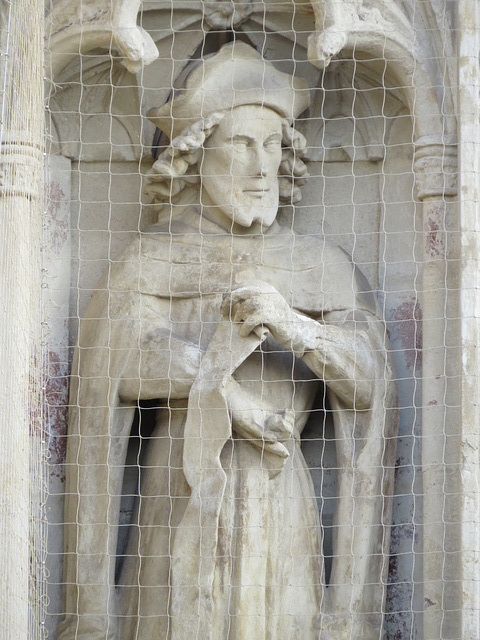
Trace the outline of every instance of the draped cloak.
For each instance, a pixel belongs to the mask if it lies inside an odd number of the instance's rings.
[[[328,244],[323,236],[300,236],[276,226],[263,235],[232,237],[205,220],[200,233],[190,214],[171,223],[152,227],[138,237],[110,267],[108,276],[93,296],[80,328],[71,379],[70,416],[66,471],[65,544],[65,616],[58,627],[58,640],[106,640],[216,638],[214,621],[218,596],[214,582],[226,527],[221,522],[236,471],[226,470],[225,453],[234,436],[224,387],[235,371],[268,337],[268,331],[255,331],[241,339],[234,324],[220,318],[221,297],[245,281],[262,281],[274,286],[294,310],[332,328],[329,345],[321,344],[326,354],[324,383],[334,421],[338,475],[332,572],[326,589],[321,567],[314,588],[319,588],[318,611],[306,635],[305,630],[291,631],[290,638],[379,638],[384,595],[385,571],[393,479],[396,394],[384,325],[369,284],[344,251]],[[167,603],[169,623],[161,633],[141,632],[140,585],[115,587],[115,563],[121,494],[126,452],[135,410],[134,397],[161,399],[173,425],[163,430],[180,443],[176,458],[166,462],[178,470],[165,481],[153,474],[150,481],[164,494],[181,477],[188,492],[184,492],[180,521],[149,524],[144,530],[167,531],[168,549],[149,548],[148,556],[168,553],[168,580],[163,585],[144,585]],[[371,376],[368,407],[347,401],[341,391],[342,384],[356,384],[338,378],[364,356],[369,360]],[[125,563],[129,584],[142,563],[148,565],[142,538],[142,522],[137,521]],[[257,615],[255,635],[227,623],[222,636],[234,640],[283,638],[259,624]],[[232,614],[233,591],[223,585],[223,608]],[[304,490],[307,510],[316,507],[311,485]],[[291,459],[302,459],[298,441],[288,444]],[[264,476],[278,483],[282,467]],[[194,361],[197,350],[204,354],[199,370]],[[247,583],[255,572],[255,562],[245,573]],[[275,586],[263,585],[271,600]],[[308,468],[299,484],[308,485]]]

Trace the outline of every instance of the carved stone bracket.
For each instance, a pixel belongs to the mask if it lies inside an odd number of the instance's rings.
[[[375,47],[376,42],[384,49],[386,41],[408,38],[411,31],[411,26],[402,11],[392,2],[386,3],[381,0],[366,3],[356,0],[311,0],[315,16],[315,30],[309,37],[309,45],[308,56],[311,63],[320,68],[327,66],[333,57],[345,47],[355,48],[356,41],[362,40],[365,35],[369,41],[369,48]],[[413,42],[410,36],[409,42]]]
[[[239,1],[237,0],[216,0],[213,2],[204,2],[204,21],[213,29],[221,30],[233,28],[237,28],[247,20],[251,14],[254,8],[254,3],[250,0]]]
[[[158,52],[155,43],[149,34],[142,28],[137,25],[137,16],[141,4],[141,0],[112,0],[112,27],[113,37],[120,51],[125,57],[125,65],[128,70],[132,72],[138,71],[144,64],[148,64],[154,61],[158,56]]]
[[[416,179],[417,198],[422,201],[429,197],[436,197],[455,196],[457,192],[457,144],[453,141],[443,141],[433,138],[420,138],[415,142],[414,167]]]
[[[136,72],[145,64],[149,64],[158,57],[158,50],[151,36],[142,28],[137,25],[137,17],[141,4],[141,0],[95,0],[89,3],[67,0],[59,0],[54,6],[47,19],[49,26],[48,41],[51,54],[51,72],[53,77],[69,60],[68,54],[87,51],[97,47],[114,47],[125,57],[124,64],[129,71]]]
[[[418,138],[433,134],[440,139],[445,129],[438,100],[434,92],[430,75],[413,45],[419,41],[415,25],[409,19],[399,3],[374,0],[310,0],[315,16],[315,31],[309,36],[308,47],[308,57],[311,63],[319,68],[324,68],[330,63],[331,59],[342,51],[367,60],[385,62],[388,66],[386,73],[397,87],[401,88],[411,112],[415,117],[415,131]]]

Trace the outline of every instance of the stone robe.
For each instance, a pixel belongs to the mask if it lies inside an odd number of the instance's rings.
[[[188,639],[269,640],[335,638],[379,638],[389,531],[382,526],[390,521],[395,427],[395,394],[384,329],[369,285],[341,249],[328,245],[323,237],[302,237],[275,224],[264,236],[232,236],[205,220],[199,233],[197,212],[190,208],[170,224],[151,226],[112,264],[105,284],[96,291],[81,325],[72,374],[70,427],[67,459],[65,572],[67,613],[59,628],[59,639],[114,640]],[[277,345],[267,330],[260,328],[241,339],[236,324],[220,317],[221,297],[245,281],[262,281],[274,286],[294,310],[319,322],[317,347],[297,356]],[[300,448],[300,436],[312,410],[316,394],[324,388],[334,415],[338,476],[332,573],[326,589],[321,529],[312,481]],[[159,399],[155,428],[142,461],[140,495],[118,586],[114,584],[120,501],[127,445],[137,400]],[[276,440],[270,431],[253,434],[242,423],[242,411],[271,418],[291,416],[292,433]]]

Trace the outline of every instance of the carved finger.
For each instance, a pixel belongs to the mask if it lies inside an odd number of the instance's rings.
[[[286,447],[282,443],[278,442],[272,443],[265,443],[263,448],[266,453],[271,453],[285,459],[289,457],[289,453]]]
[[[231,319],[235,312],[235,307],[240,303],[245,302],[245,296],[234,296],[232,292],[228,293],[224,295],[220,310],[222,314],[225,318]]]
[[[287,413],[290,413],[288,409],[275,415],[268,417],[266,423],[266,428],[277,434],[277,437],[282,440],[289,439],[293,435],[294,424],[290,417]]]
[[[240,337],[246,337],[253,331],[258,327],[263,329],[264,323],[261,314],[257,313],[252,315],[244,320],[243,324],[240,329],[239,333]]]
[[[277,437],[273,432],[267,431],[267,432],[260,426],[251,421],[246,420],[242,421],[237,419],[233,424],[233,429],[238,436],[242,439],[251,442],[264,443],[262,444],[268,443],[273,444],[277,442]]]
[[[266,292],[257,286],[242,286],[232,291],[229,295],[233,303],[248,299],[257,297],[264,296]]]
[[[261,439],[248,439],[249,444],[250,444],[254,447],[260,451],[273,454],[283,459],[288,458],[290,454],[285,446],[277,440],[270,440],[265,437]]]
[[[230,318],[231,308],[231,301],[230,294],[224,294],[222,302],[220,308],[220,310],[222,317],[226,318]]]
[[[256,306],[246,302],[235,305],[233,313],[233,322],[245,322],[248,318],[254,316],[252,315],[257,314],[258,310]]]

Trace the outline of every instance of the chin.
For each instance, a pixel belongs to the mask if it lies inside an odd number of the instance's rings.
[[[250,228],[254,224],[259,224],[263,227],[270,227],[276,219],[278,208],[277,206],[258,207],[243,207],[237,207],[225,213],[234,223],[246,228]]]

